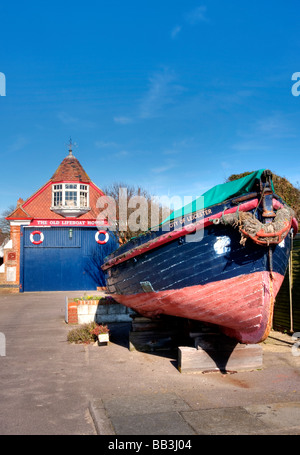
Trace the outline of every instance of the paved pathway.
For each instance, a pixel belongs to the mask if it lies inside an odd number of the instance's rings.
[[[0,357],[0,403],[0,434],[33,435],[159,435],[187,436],[209,434],[300,434],[300,357],[292,354],[292,338],[274,332],[264,345],[264,361],[262,369],[225,375],[219,373],[201,374],[182,374],[178,371],[176,353],[150,353],[132,352],[128,350],[127,324],[123,324],[112,330],[112,342],[107,346],[80,345],[68,344],[66,340],[70,326],[64,323],[65,309],[65,297],[79,293],[37,293],[0,295],[0,330],[6,337],[6,355]]]

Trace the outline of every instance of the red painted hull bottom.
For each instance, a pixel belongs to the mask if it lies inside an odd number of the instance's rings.
[[[249,344],[261,342],[268,336],[272,325],[274,301],[284,278],[280,273],[272,273],[264,271],[252,273],[248,275],[242,275],[225,280],[218,281],[202,285],[187,287],[177,290],[170,290],[130,295],[112,295],[116,301],[131,308],[143,316],[152,317],[162,314],[197,320],[217,325],[223,333],[243,343]]]

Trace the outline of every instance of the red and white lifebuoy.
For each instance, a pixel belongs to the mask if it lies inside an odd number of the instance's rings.
[[[101,230],[103,231],[97,231],[95,235],[95,239],[97,243],[101,244],[105,244],[107,243],[109,239],[109,235],[107,231]],[[105,236],[103,240],[99,240],[99,235],[101,234]]]
[[[38,231],[33,231],[30,235],[30,239],[31,243],[35,244],[36,245],[41,244],[43,242],[44,238],[44,234],[42,232]],[[34,240],[34,236],[35,234],[40,236],[40,239],[38,240]]]

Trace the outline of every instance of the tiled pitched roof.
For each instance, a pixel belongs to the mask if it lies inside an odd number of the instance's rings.
[[[71,181],[82,182],[86,183],[91,181],[89,177],[79,162],[77,158],[76,158],[71,154],[64,159],[53,175],[51,179],[52,182],[67,181]]]
[[[81,182],[90,184],[89,197],[91,210],[87,213],[78,217],[78,219],[96,219],[100,210],[96,208],[97,200],[103,193],[91,180],[82,167],[78,160],[70,153],[62,162],[53,175],[51,179],[24,202],[18,201],[19,203],[17,207],[6,219],[32,219],[36,218],[43,219],[64,219],[64,217],[50,210],[52,203],[52,183],[56,182],[67,181]]]
[[[25,211],[23,207],[20,205],[18,205],[16,209],[10,214],[5,218],[8,219],[22,219],[20,220],[28,219],[32,219],[32,218],[27,211]]]

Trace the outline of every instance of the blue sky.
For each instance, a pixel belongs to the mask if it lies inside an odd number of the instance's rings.
[[[222,183],[230,174],[267,168],[295,183],[300,181],[300,98],[292,95],[292,74],[300,70],[299,1],[292,0],[288,2],[265,0],[248,2],[237,0],[178,1],[162,0],[122,0],[74,2],[68,0],[47,2],[29,1],[0,2],[0,71],[6,76],[6,96],[0,96],[0,152],[1,174],[0,211],[16,203],[19,197],[26,199],[50,178],[67,153],[69,137],[77,144],[73,152],[92,179],[100,188],[117,181],[140,185],[157,195],[198,196],[215,184]]]

